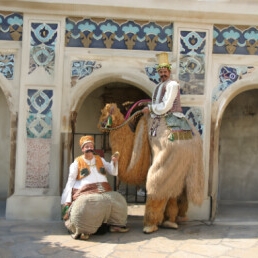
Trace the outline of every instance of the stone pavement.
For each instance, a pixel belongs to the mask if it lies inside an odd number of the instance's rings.
[[[72,239],[63,225],[62,221],[47,222],[31,221],[18,221],[6,220],[4,217],[0,218],[0,258],[41,258],[45,257],[62,258],[84,257],[91,258],[99,258],[103,257],[120,258],[126,257],[133,258],[137,257],[160,258],[178,257],[182,258],[187,257],[195,258],[202,257],[219,257],[223,258],[230,257],[258,257],[258,224],[249,222],[247,223],[231,223],[216,222],[212,224],[208,222],[198,221],[190,221],[181,225],[178,230],[160,228],[159,231],[152,234],[142,234],[142,225],[143,217],[141,213],[142,208],[134,204],[129,210],[128,225],[131,230],[127,233],[107,233],[104,235],[93,235],[86,241],[76,240]]]

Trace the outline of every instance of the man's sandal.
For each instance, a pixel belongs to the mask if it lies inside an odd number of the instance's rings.
[[[124,227],[114,226],[110,226],[109,231],[112,233],[125,233],[129,231],[129,228],[125,226]]]
[[[80,233],[74,233],[76,234],[71,234],[71,236],[73,239],[80,240],[87,240],[89,238],[89,234],[83,234],[85,233],[78,234]]]

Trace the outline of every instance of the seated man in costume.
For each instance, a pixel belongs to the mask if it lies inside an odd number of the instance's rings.
[[[117,177],[118,172],[118,161],[119,155],[113,155],[110,163],[106,161],[98,155],[94,155],[94,140],[92,136],[82,136],[79,143],[83,153],[82,155],[76,158],[74,162],[70,165],[68,181],[62,195],[61,200],[63,220],[65,221],[65,225],[74,239],[78,239],[85,240],[89,238],[89,235],[96,233],[103,225],[109,226],[109,232],[126,232],[129,230],[126,226],[127,220],[127,204],[124,198],[120,193],[113,191],[106,177],[106,173]]]

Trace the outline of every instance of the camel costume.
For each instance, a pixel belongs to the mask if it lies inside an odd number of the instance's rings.
[[[158,226],[162,226],[172,228],[178,228],[176,222],[178,217],[185,217],[188,207],[188,200],[197,205],[202,204],[204,193],[204,173],[203,169],[202,140],[196,128],[188,122],[182,112],[180,100],[179,86],[177,82],[168,80],[156,86],[151,104],[149,100],[142,100],[138,102],[142,104],[148,102],[148,106],[151,113],[143,115],[142,111],[137,111],[134,115],[124,117],[115,103],[109,103],[102,109],[98,127],[102,131],[109,132],[109,141],[113,152],[119,151],[121,155],[118,174],[120,180],[129,184],[140,185],[146,182],[147,198],[144,219],[143,233],[151,233],[158,230]],[[129,122],[139,112],[141,116],[134,133],[130,128]],[[160,68],[168,67],[170,71],[170,65],[167,60],[167,54],[163,53],[159,55],[160,61]]]
[[[117,192],[114,192],[109,184],[106,176],[106,172],[116,177],[119,167],[112,162],[108,163],[104,159],[97,155],[94,155],[92,159],[88,160],[81,154],[70,166],[70,170],[68,180],[61,199],[61,204],[64,208],[63,215],[67,229],[72,233],[72,237],[76,239],[80,239],[84,240],[88,238],[90,234],[95,234],[103,224],[112,225],[113,227],[113,232],[125,232],[129,229],[125,227],[127,220],[127,204],[123,196]],[[81,149],[86,143],[90,142],[94,143],[94,140],[92,136],[83,136],[80,140]],[[71,206],[65,205],[71,203]]]
[[[152,156],[152,164],[148,171],[146,187],[147,191],[147,198],[144,221],[144,233],[150,233],[156,231],[159,225],[171,228],[177,228],[176,220],[178,216],[185,217],[188,206],[188,201],[192,201],[195,204],[200,205],[203,200],[204,179],[202,151],[202,141],[197,129],[186,120],[181,108],[179,84],[175,81],[169,79],[157,85],[152,97],[152,103],[148,105],[150,112],[150,116],[148,120],[149,140]],[[158,70],[164,68],[170,69],[166,53],[159,54],[159,65]]]

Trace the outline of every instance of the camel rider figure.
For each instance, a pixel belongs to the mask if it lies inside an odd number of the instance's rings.
[[[179,85],[177,81],[171,80],[171,66],[166,59],[167,59],[167,53],[163,53],[159,55],[160,63],[157,69],[160,77],[161,82],[157,86],[154,91],[152,98],[152,103],[142,110],[145,113],[150,113],[151,117],[153,118],[153,122],[149,132],[152,137],[156,136],[160,120],[162,117],[165,119],[168,126],[171,127],[171,132],[175,132],[170,134],[169,135],[169,140],[173,141],[175,138],[182,137],[182,131],[185,137],[192,137],[191,129],[182,111],[180,97],[180,90]]]
[[[159,63],[157,70],[161,81],[156,87],[152,95],[152,102],[142,109],[142,113],[149,115],[149,120],[148,124],[149,130],[149,138],[152,154],[152,164],[149,169],[146,187],[148,196],[145,211],[144,226],[143,233],[151,233],[158,230],[158,226],[173,228],[178,228],[177,224],[178,220],[186,220],[186,214],[188,207],[188,202],[185,196],[185,187],[183,178],[185,174],[183,166],[184,152],[184,147],[187,151],[186,143],[193,138],[191,127],[182,112],[180,97],[180,90],[178,82],[171,79],[171,66],[168,61],[168,53],[162,53],[158,55]],[[178,163],[176,170],[172,167],[174,163]],[[175,148],[178,150],[175,154]]]
[[[70,166],[68,180],[65,188],[63,191],[61,199],[61,204],[63,208],[63,218],[65,222],[65,225],[74,239],[78,239],[85,240],[89,238],[89,235],[96,233],[103,224],[109,226],[110,232],[126,232],[129,230],[126,226],[127,220],[127,204],[124,197],[120,193],[113,191],[107,180],[106,173],[115,176],[118,174],[118,160],[119,156],[112,156],[111,162],[108,162],[103,158],[98,155],[94,155],[94,138],[91,136],[82,136],[79,143],[83,154],[75,159],[74,161]]]

